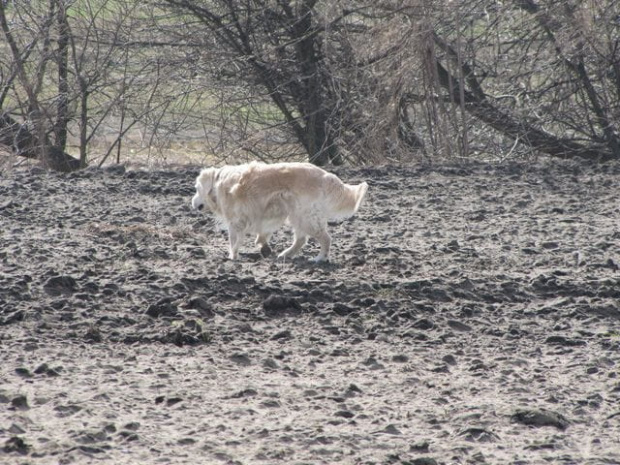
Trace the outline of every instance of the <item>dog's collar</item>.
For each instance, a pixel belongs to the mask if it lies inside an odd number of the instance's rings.
[[[212,205],[214,212],[218,212],[217,203],[216,186],[219,179],[221,173],[221,169],[218,169],[216,174],[213,180],[210,191],[207,194],[208,199],[212,202],[213,205]]]
[[[213,180],[210,191],[209,191],[208,195],[212,196],[214,199],[216,198],[215,193],[215,189],[219,180],[220,175],[221,173],[221,169],[218,169],[216,174]]]

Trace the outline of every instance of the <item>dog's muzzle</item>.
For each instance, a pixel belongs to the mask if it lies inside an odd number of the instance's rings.
[[[196,209],[197,210],[202,210],[204,207],[204,203],[198,194],[193,197],[191,202],[192,208]]]

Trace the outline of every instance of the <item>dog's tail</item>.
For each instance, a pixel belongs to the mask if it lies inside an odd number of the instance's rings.
[[[340,195],[332,197],[330,219],[334,220],[347,218],[353,215],[358,211],[364,200],[368,189],[368,185],[365,181],[358,185],[352,185],[341,183]]]

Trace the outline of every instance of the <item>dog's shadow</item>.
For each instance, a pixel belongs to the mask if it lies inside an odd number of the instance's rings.
[[[305,256],[298,256],[285,259],[276,257],[278,255],[271,255],[265,258],[260,252],[248,252],[244,253],[240,253],[240,262],[249,261],[257,264],[264,263],[272,265],[288,265],[297,269],[306,270],[318,269],[328,271],[333,271],[341,269],[342,265],[336,262],[326,261],[317,262]]]

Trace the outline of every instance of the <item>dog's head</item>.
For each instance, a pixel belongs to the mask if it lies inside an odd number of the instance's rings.
[[[202,210],[206,205],[210,206],[213,202],[212,198],[216,180],[216,178],[220,170],[216,168],[208,168],[202,170],[196,181],[196,193],[192,200],[192,207],[195,209]]]

